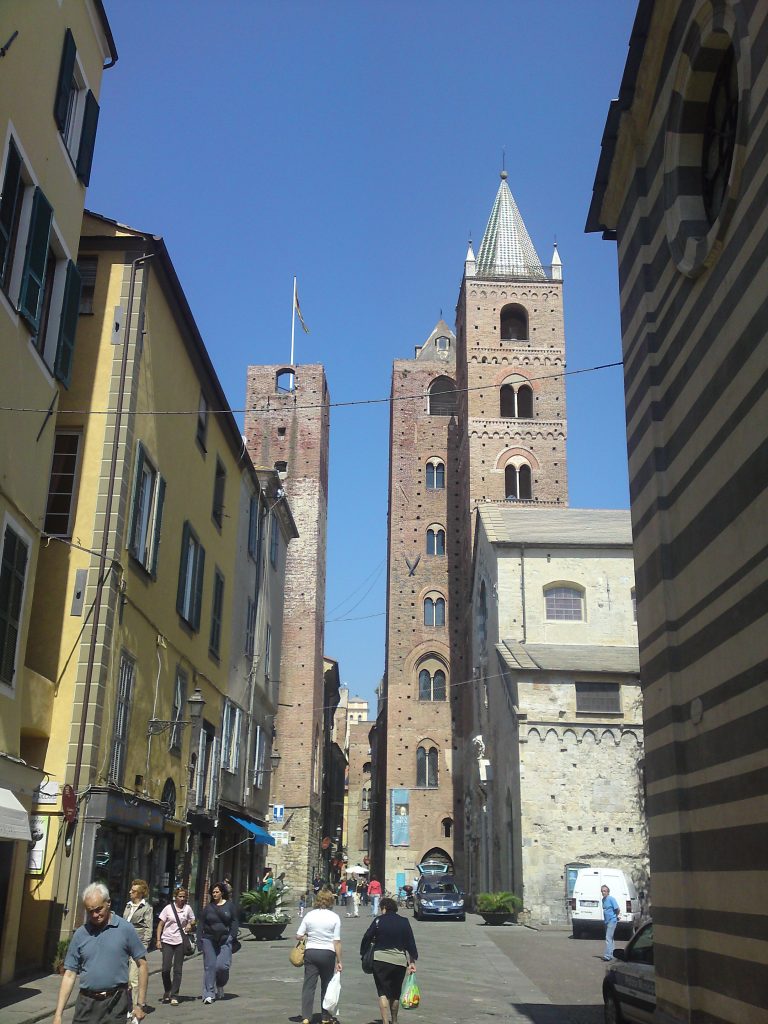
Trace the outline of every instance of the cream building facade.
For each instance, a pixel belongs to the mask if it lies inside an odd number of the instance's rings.
[[[7,0],[3,4],[3,51],[0,63],[0,403],[7,411],[22,408],[35,412],[0,412],[0,879],[0,985],[10,979],[15,972],[24,876],[38,854],[29,852],[29,839],[43,828],[35,817],[30,830],[29,814],[42,782],[46,718],[50,712],[51,692],[27,666],[27,649],[39,552],[47,530],[48,482],[54,457],[54,411],[70,386],[81,285],[76,263],[81,221],[96,137],[102,72],[118,60],[115,44],[101,0]],[[47,786],[45,797],[60,806],[60,792]]]
[[[569,878],[575,865],[618,866],[634,879],[639,889],[647,889],[648,869],[642,788],[642,710],[634,603],[634,574],[629,512],[620,510],[536,509],[494,505],[479,508],[476,519],[472,613],[472,734],[467,750],[465,810],[469,891],[513,890],[523,897],[526,916],[537,924],[568,923]]]

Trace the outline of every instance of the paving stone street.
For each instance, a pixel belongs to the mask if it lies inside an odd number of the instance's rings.
[[[412,922],[420,956],[417,976],[422,994],[421,1006],[416,1011],[401,1011],[400,1021],[424,1024],[599,1024],[602,1020],[601,982],[605,965],[597,958],[603,946],[599,940],[573,940],[568,932],[552,929],[538,931],[521,926],[485,927],[479,917],[470,915],[465,922]],[[224,1001],[204,1006],[199,998],[203,961],[198,955],[185,964],[180,1006],[160,1005],[159,953],[150,953],[149,1024],[233,1024],[239,1022],[274,1024],[300,1020],[300,995],[303,972],[292,967],[287,960],[296,923],[295,919],[280,942],[259,943],[242,931],[243,947],[236,959]],[[339,1018],[342,1024],[369,1024],[379,1020],[373,981],[360,970],[358,951],[360,939],[371,918],[361,915],[360,919],[341,918],[344,967]],[[47,975],[22,985],[0,988],[0,1024],[29,1024],[51,1021],[60,979]],[[64,1016],[64,1024],[72,1024],[74,998]]]

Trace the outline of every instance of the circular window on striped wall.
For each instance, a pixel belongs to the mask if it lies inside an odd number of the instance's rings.
[[[750,77],[749,73],[747,35],[740,4],[726,4],[721,0],[706,0],[698,6],[689,26],[679,60],[667,119],[664,160],[664,193],[666,233],[673,257],[679,269],[689,276],[696,276],[714,263],[722,248],[724,235],[735,209],[744,154]]]

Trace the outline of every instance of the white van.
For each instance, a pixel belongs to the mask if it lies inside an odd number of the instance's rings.
[[[640,906],[637,890],[632,880],[620,869],[608,867],[591,867],[580,869],[577,874],[570,903],[573,937],[578,938],[584,935],[600,933],[604,928],[601,887],[607,885],[612,896],[617,900],[620,910],[619,922],[616,932],[628,937],[633,933],[633,915],[639,914]]]

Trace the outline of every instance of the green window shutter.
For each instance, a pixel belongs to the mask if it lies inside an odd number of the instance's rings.
[[[151,559],[150,574],[156,578],[161,534],[161,527],[166,484],[165,480],[159,476],[154,528],[153,533],[153,546]]]
[[[142,443],[138,440],[132,492],[131,506],[130,527],[129,531],[127,548],[134,557],[138,557],[136,547],[136,538],[139,508],[139,499],[141,486],[143,466],[145,457],[144,454],[145,449]]]
[[[81,292],[81,277],[76,264],[72,261],[68,261],[66,271],[65,287],[62,305],[55,362],[55,375],[67,388],[70,386]]]
[[[74,69],[76,52],[76,44],[71,30],[67,28],[65,36],[53,113],[58,129],[63,132],[66,126],[70,92]]]
[[[10,685],[14,683],[14,669],[21,618],[22,600],[27,560],[27,546],[23,541],[10,527],[6,527],[2,555],[0,559],[0,679]]]
[[[19,301],[19,311],[34,333],[39,329],[40,300],[43,290],[52,217],[52,208],[41,189],[36,187],[34,193],[29,231]]]
[[[2,195],[0,199],[0,282],[4,281],[6,264],[11,257],[10,248],[17,207],[21,200],[22,187],[21,172],[21,159],[14,142],[10,139],[2,190]]]
[[[189,522],[185,521],[183,526],[181,548],[181,553],[176,607],[179,614],[184,617],[183,607],[188,554],[189,550],[189,541],[191,532]]]
[[[88,90],[86,97],[81,136],[76,164],[76,173],[83,185],[88,186],[90,178],[99,112],[99,106],[92,92]]]
[[[195,630],[199,631],[200,625],[204,575],[205,552],[202,546],[198,545],[195,572],[195,579],[194,583],[195,587],[194,601],[192,617],[192,625]]]

